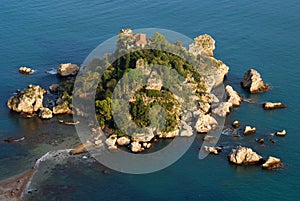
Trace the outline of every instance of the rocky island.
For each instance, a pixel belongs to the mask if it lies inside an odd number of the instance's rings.
[[[156,33],[150,38],[141,33],[135,34],[129,29],[122,29],[119,34],[116,52],[108,55],[103,59],[94,59],[91,63],[93,70],[88,72],[79,82],[83,88],[88,89],[91,80],[100,80],[97,89],[94,102],[97,119],[97,125],[92,121],[90,128],[92,134],[86,142],[70,151],[72,155],[83,153],[90,147],[105,147],[112,152],[125,147],[131,153],[139,153],[151,148],[158,140],[179,137],[189,137],[193,135],[193,130],[205,135],[203,141],[215,140],[214,136],[207,135],[221,126],[218,119],[226,117],[234,107],[239,107],[243,101],[243,97],[229,85],[224,86],[224,96],[218,96],[214,90],[221,86],[229,71],[229,67],[221,61],[215,58],[213,52],[215,48],[215,40],[207,34],[196,37],[187,50],[179,41],[174,44],[167,41],[162,34]],[[190,113],[184,115],[180,108],[181,98],[176,96],[154,77],[158,75],[150,71],[146,72],[150,79],[146,85],[135,90],[134,95],[130,100],[130,117],[135,124],[143,128],[148,128],[152,120],[148,115],[151,108],[158,104],[163,108],[167,115],[165,126],[160,130],[148,129],[141,133],[133,133],[129,136],[116,126],[111,112],[112,102],[111,97],[118,82],[124,74],[134,69],[150,67],[155,64],[167,66],[177,71],[185,80],[181,83],[192,89],[195,94],[190,98],[198,104]],[[10,110],[30,116],[36,115],[42,119],[46,120],[60,114],[86,116],[85,112],[73,107],[72,100],[75,95],[85,100],[89,99],[91,94],[80,91],[73,92],[75,76],[80,70],[80,66],[70,63],[60,65],[57,69],[58,76],[71,78],[66,80],[62,79],[61,83],[51,85],[48,92],[39,86],[30,85],[24,90],[19,92],[8,100],[7,105]],[[265,161],[262,167],[266,169],[281,167],[281,160],[273,157],[265,160],[249,147],[236,146],[227,157],[230,162],[238,165],[261,164]],[[261,75],[255,69],[251,69],[245,73],[240,85],[251,93],[265,92],[271,88],[262,80]],[[216,155],[222,151],[223,147],[204,146],[203,150]],[[262,106],[266,109],[281,108],[287,107],[280,103],[267,103]],[[43,98],[47,92],[55,95],[55,100],[51,100],[54,104],[50,107]],[[255,127],[245,126],[244,135],[257,132]],[[232,131],[241,126],[239,120],[232,123]],[[80,124],[80,122],[67,122],[59,121],[68,125]],[[106,72],[100,78],[100,71],[107,66]],[[115,56],[120,52],[126,52],[116,60]],[[161,47],[167,47],[172,53],[162,50]],[[285,135],[285,131],[275,133],[280,136]],[[257,142],[263,143],[264,139],[256,139]],[[106,135],[106,140],[101,140],[102,135]],[[195,119],[194,124],[190,123],[191,118]],[[122,90],[118,95],[122,96]],[[188,58],[188,62],[183,58]],[[127,91],[126,86],[123,90]]]

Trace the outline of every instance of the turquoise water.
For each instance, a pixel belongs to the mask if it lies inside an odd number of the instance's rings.
[[[53,75],[47,74],[47,70],[57,67],[60,63],[71,62],[80,64],[89,53],[99,44],[114,35],[122,28],[129,27],[133,29],[149,27],[163,28],[179,32],[192,38],[204,33],[212,35],[216,41],[215,56],[225,62],[230,68],[229,83],[245,97],[253,99],[255,104],[243,103],[239,109],[235,109],[227,119],[228,124],[237,119],[246,124],[254,125],[259,131],[253,136],[244,137],[240,140],[232,140],[227,136],[222,135],[219,144],[232,146],[238,144],[250,146],[265,157],[272,155],[281,158],[286,168],[274,171],[264,171],[259,167],[239,167],[229,164],[226,157],[228,150],[217,156],[209,156],[203,160],[198,160],[197,148],[201,146],[200,135],[188,152],[178,161],[167,169],[147,175],[128,175],[112,171],[107,176],[100,172],[105,168],[95,163],[71,160],[62,165],[57,165],[43,181],[38,180],[45,174],[40,172],[33,183],[39,184],[38,190],[31,195],[26,196],[28,200],[187,200],[297,200],[299,193],[300,167],[298,146],[300,130],[298,124],[300,111],[299,104],[300,46],[299,42],[300,30],[300,3],[296,0],[279,1],[253,0],[234,2],[228,0],[212,1],[138,1],[100,1],[92,0],[87,2],[66,0],[62,1],[14,1],[2,0],[0,8],[0,65],[1,71],[0,78],[0,139],[11,136],[17,138],[25,136],[25,141],[18,143],[0,143],[0,180],[26,170],[32,166],[35,160],[50,150],[69,148],[79,141],[73,128],[55,124],[57,119],[46,121],[27,119],[9,112],[5,105],[6,101],[16,89],[22,89],[31,83],[46,87],[59,80]],[[242,90],[239,85],[242,75],[248,68],[256,68],[263,76],[264,80],[272,86],[272,90],[263,94],[251,95]],[[264,146],[255,143],[253,138],[260,137],[271,138],[266,134],[283,129],[287,129],[287,136],[283,138],[274,137],[276,144],[266,142]],[[268,101],[282,101],[288,105],[288,109],[272,111],[262,111],[261,102]],[[22,64],[38,71],[30,76],[20,75],[17,71]],[[55,137],[60,142],[52,142]]]

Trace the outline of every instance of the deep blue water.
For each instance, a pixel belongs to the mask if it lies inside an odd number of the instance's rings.
[[[299,120],[300,111],[299,107],[300,41],[300,3],[296,0],[279,1],[255,0],[247,0],[235,2],[229,0],[195,1],[169,1],[165,0],[155,1],[140,0],[136,1],[105,1],[93,0],[84,2],[79,0],[51,1],[39,1],[35,0],[21,1],[2,0],[0,8],[0,95],[0,139],[11,136],[16,138],[25,136],[26,140],[20,143],[0,143],[0,180],[29,169],[35,160],[48,151],[64,148],[70,148],[79,141],[73,128],[56,126],[57,119],[46,121],[27,119],[10,112],[5,105],[6,101],[16,89],[23,89],[29,84],[39,84],[45,88],[59,80],[53,75],[48,74],[44,71],[57,67],[60,63],[69,62],[81,64],[85,58],[97,45],[116,34],[122,28],[161,28],[173,30],[192,38],[204,33],[212,35],[216,41],[215,56],[230,66],[229,83],[245,97],[253,99],[255,104],[243,103],[241,107],[233,111],[227,118],[228,124],[237,119],[246,124],[255,125],[259,131],[254,136],[244,137],[240,140],[232,141],[225,136],[221,137],[220,144],[230,142],[231,146],[238,144],[250,146],[265,157],[272,155],[281,158],[285,165],[284,169],[273,171],[265,171],[258,167],[238,167],[227,163],[226,153],[216,156],[209,156],[202,161],[197,158],[197,149],[201,144],[200,137],[183,157],[173,165],[161,171],[146,175],[128,175],[112,171],[107,176],[100,173],[105,167],[71,161],[62,167],[56,166],[52,174],[43,181],[35,181],[40,185],[37,192],[26,199],[31,200],[188,200],[297,200],[300,196],[298,189],[300,179],[299,144],[300,137]],[[265,81],[272,86],[272,90],[264,94],[250,95],[240,88],[239,83],[245,71],[255,67],[262,75]],[[287,136],[283,138],[274,138],[278,143],[274,145],[267,142],[262,146],[253,142],[255,137],[261,136],[268,139],[267,134],[282,129],[287,129]],[[268,101],[282,101],[288,105],[288,109],[272,111],[262,111],[261,102]],[[16,71],[23,65],[35,68],[37,72],[29,76],[21,75]],[[53,138],[65,140],[57,143],[53,145]]]

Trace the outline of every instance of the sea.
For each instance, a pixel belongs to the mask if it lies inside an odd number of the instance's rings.
[[[99,200],[104,201],[155,200],[215,200],[219,201],[252,200],[299,200],[300,164],[299,157],[300,130],[299,121],[300,109],[299,105],[300,91],[300,2],[296,0],[245,0],[241,1],[221,0],[192,0],[186,1],[172,0],[98,0],[82,1],[78,0],[50,1],[26,0],[22,1],[10,0],[1,0],[0,13],[0,144],[0,180],[6,179],[32,168],[38,159],[43,157],[39,169],[28,186],[24,195],[24,200],[71,201],[86,201]],[[139,29],[144,28],[158,28],[172,30],[193,38],[205,33],[210,34],[216,41],[215,57],[221,60],[231,68],[226,81],[243,96],[246,101],[238,108],[234,108],[226,120],[225,129],[235,120],[239,120],[243,126],[248,125],[255,126],[257,130],[256,134],[235,139],[225,133],[220,137],[218,144],[227,148],[218,155],[209,155],[201,161],[198,156],[198,149],[202,143],[202,135],[198,135],[189,149],[181,158],[169,167],[153,173],[137,175],[121,173],[110,169],[87,157],[68,157],[67,150],[81,143],[74,127],[56,123],[59,119],[72,120],[70,116],[57,116],[51,120],[43,121],[38,118],[27,118],[8,110],[6,102],[18,89],[22,90],[30,84],[37,84],[47,89],[53,83],[59,83],[59,78],[50,72],[61,64],[71,62],[80,65],[93,49],[109,38],[116,35],[123,28]],[[237,166],[229,163],[227,157],[231,149],[236,145],[248,146],[264,157],[273,156],[280,158],[284,164],[282,168],[274,170],[264,170],[259,166]],[[250,94],[240,87],[240,82],[245,72],[251,68],[258,70],[264,79],[272,88],[269,92],[258,94]],[[265,101],[282,102],[288,106],[285,110],[264,111],[261,106]],[[30,67],[36,71],[30,75],[23,75],[17,72],[20,66]],[[9,136],[18,139],[25,137],[21,141],[9,143],[2,141]],[[272,136],[275,131],[287,130],[287,135],[283,137]],[[255,138],[265,138],[265,144],[255,143]],[[274,140],[276,144],[270,143],[270,139]]]

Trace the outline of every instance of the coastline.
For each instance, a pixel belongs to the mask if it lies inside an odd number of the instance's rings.
[[[0,200],[13,201],[18,201],[22,200],[23,193],[24,193],[28,184],[30,183],[31,179],[35,173],[36,171],[36,169],[30,169],[20,174],[7,179],[3,181],[0,181]]]

